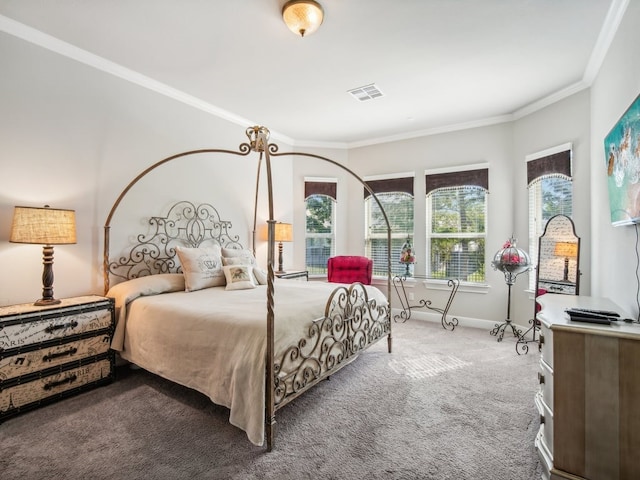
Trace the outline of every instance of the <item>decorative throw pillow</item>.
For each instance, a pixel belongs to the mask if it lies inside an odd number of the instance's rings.
[[[222,253],[222,257],[225,258],[225,261],[230,261],[231,258],[238,259],[240,257],[242,265],[256,265],[257,263],[252,251],[247,249],[238,249],[224,248],[221,249]],[[239,263],[224,263],[228,265],[237,264]]]
[[[220,245],[211,247],[191,248],[177,246],[176,249],[182,267],[185,280],[185,291],[189,292],[215,286],[225,285],[225,277],[223,269]]]
[[[249,265],[230,265],[223,267],[224,274],[226,279],[226,290],[236,290],[256,288],[252,273],[253,267]]]

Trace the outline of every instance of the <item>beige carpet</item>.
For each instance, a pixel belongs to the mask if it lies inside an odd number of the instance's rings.
[[[438,324],[412,320],[405,324],[394,324],[394,354],[387,354],[384,340],[340,372],[278,412],[275,450],[269,453],[250,444],[243,432],[228,423],[228,411],[209,402],[206,397],[140,370],[119,369],[117,382],[13,418],[0,425],[0,479],[225,479],[446,479],[529,480],[539,477],[539,467],[533,443],[539,420],[533,401],[536,388],[537,349],[532,347],[528,355],[517,356],[511,336],[500,343],[485,330],[460,327],[453,332],[446,331]]]

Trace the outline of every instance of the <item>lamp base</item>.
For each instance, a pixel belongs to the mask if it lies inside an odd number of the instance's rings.
[[[37,306],[46,306],[59,304],[61,301],[54,298],[53,293],[53,283],[54,279],[53,268],[53,254],[54,252],[53,245],[43,245],[43,267],[42,281],[43,285],[42,294],[42,298],[33,304]]]
[[[35,306],[47,306],[59,304],[61,303],[61,300],[53,298],[49,299],[42,298],[34,303]]]

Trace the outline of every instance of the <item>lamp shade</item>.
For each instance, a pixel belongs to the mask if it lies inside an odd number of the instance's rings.
[[[324,12],[322,6],[315,1],[311,0],[290,0],[283,7],[282,14],[284,22],[291,31],[303,37],[316,31],[323,22]]]
[[[275,224],[274,240],[277,242],[290,242],[293,240],[292,229],[292,224],[286,223],[279,223],[281,222]]]
[[[554,250],[554,255],[561,257],[576,257],[577,255],[578,247],[577,243],[573,242],[556,242]]]
[[[75,210],[55,209],[47,207],[33,207],[15,206],[10,238],[10,242],[17,243],[40,244],[45,245],[68,244],[76,244],[76,233]]]

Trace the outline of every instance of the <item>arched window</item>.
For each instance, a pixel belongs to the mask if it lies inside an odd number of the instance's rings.
[[[311,274],[327,274],[327,261],[335,252],[335,223],[337,191],[337,185],[336,180],[318,180],[305,180],[305,200],[306,222],[305,247],[305,262],[307,271]]]
[[[538,264],[538,239],[542,234],[548,220],[559,213],[572,218],[572,165],[571,144],[565,144],[526,157],[527,165],[527,177],[529,200],[529,253],[533,266]],[[533,290],[535,286],[535,274],[529,276],[529,288]]]

